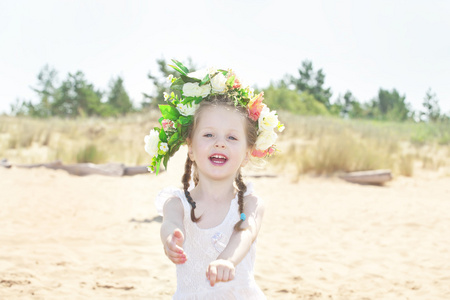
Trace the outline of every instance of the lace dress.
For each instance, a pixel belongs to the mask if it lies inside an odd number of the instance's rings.
[[[218,255],[223,251],[228,242],[233,231],[233,227],[239,220],[237,195],[232,201],[227,215],[222,223],[215,227],[206,229],[199,228],[196,223],[192,222],[190,218],[190,206],[188,203],[183,190],[174,188],[165,188],[158,196],[155,202],[157,207],[158,212],[162,215],[162,209],[165,201],[174,196],[180,198],[183,205],[184,211],[184,218],[183,222],[185,231],[185,240],[183,248],[188,258],[187,263],[176,265],[177,277],[177,289],[173,297],[176,300],[222,299],[226,300],[235,299],[267,299],[255,282],[253,272],[255,257],[256,246],[254,242],[249,251],[242,261],[235,267],[235,277],[232,281],[226,282],[220,282],[211,287],[206,277],[206,271],[208,266],[212,261],[217,259]],[[252,193],[252,185],[248,184],[246,195]]]

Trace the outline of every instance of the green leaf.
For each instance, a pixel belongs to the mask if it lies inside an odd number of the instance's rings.
[[[178,141],[179,137],[179,133],[177,132],[175,132],[170,138],[168,142],[169,147],[172,147],[174,143]]]
[[[195,104],[199,104],[203,99],[202,97],[197,97],[195,100]]]
[[[192,116],[181,116],[178,120],[180,124],[185,125],[187,125],[191,123],[193,118]]]
[[[191,103],[195,101],[195,103],[196,103],[200,102],[203,98],[200,96],[198,97],[185,97],[182,102],[182,104],[186,105]]]
[[[167,136],[164,130],[161,130],[159,136],[160,141],[168,143],[167,142]],[[159,144],[158,147],[159,149]]]
[[[170,120],[175,121],[179,118],[180,114],[176,108],[170,105],[159,105],[160,110],[162,115],[164,119],[168,119]]]
[[[189,77],[184,75],[181,75],[180,77],[186,84],[187,82],[194,83],[200,83],[201,81],[200,79],[194,78]]]
[[[164,117],[162,117],[158,119],[158,122],[161,124],[164,119]]]
[[[170,150],[170,156],[174,155],[179,149],[182,143],[182,142],[180,139]]]
[[[178,79],[174,81],[170,87],[173,90],[177,90],[181,91],[185,82],[180,78],[178,78]]]
[[[222,73],[223,75],[227,75],[228,73],[228,71],[227,70],[219,69],[217,71]]]
[[[199,85],[201,86],[206,84],[210,82],[211,79],[209,74],[207,74],[201,81]]]
[[[155,166],[156,172],[155,170],[156,175],[158,175],[160,167],[161,160],[160,159],[157,161],[156,168]]]
[[[226,85],[232,87],[234,84],[235,79],[235,75],[234,75],[229,78],[228,79],[226,83]]]
[[[166,170],[167,170],[167,164],[170,157],[169,154],[166,154],[164,157],[163,164]]]
[[[168,65],[171,67],[181,74],[182,75],[186,75],[186,73],[184,72],[176,66],[172,65]]]
[[[176,64],[176,66],[184,72],[183,76],[184,74],[185,76],[188,72],[189,74],[189,69],[185,67],[182,63],[174,59],[172,59],[172,62]]]

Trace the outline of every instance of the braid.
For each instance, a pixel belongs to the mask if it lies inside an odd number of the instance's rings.
[[[197,186],[199,181],[199,177],[197,167],[195,163],[193,163],[194,166],[193,179],[195,186]]]
[[[186,160],[185,167],[185,172],[182,178],[183,188],[184,186],[184,192],[188,202],[191,206],[191,219],[193,222],[197,222],[201,219],[200,218],[196,218],[195,215],[194,211],[196,207],[196,203],[193,200],[188,190],[189,186],[189,182],[191,178],[191,169],[193,162],[189,157],[189,155],[188,155]]]
[[[244,211],[244,194],[247,190],[247,187],[243,181],[242,178],[241,172],[239,171],[235,181],[238,188],[238,200],[239,210],[239,214],[242,214]],[[244,220],[240,219],[236,224],[234,228],[236,231],[240,231],[244,230],[241,226]]]

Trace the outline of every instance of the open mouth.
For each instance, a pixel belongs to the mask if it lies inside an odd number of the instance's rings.
[[[219,154],[215,154],[209,157],[209,158],[211,162],[215,165],[221,165],[225,164],[228,159],[226,156]]]

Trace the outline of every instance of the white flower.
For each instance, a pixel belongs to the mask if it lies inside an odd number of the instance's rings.
[[[205,69],[201,69],[194,72],[188,73],[187,76],[191,78],[195,78],[201,80],[203,80],[206,75],[209,74],[209,70]]]
[[[177,110],[184,116],[194,115],[195,112],[199,106],[198,104],[191,103],[186,105],[180,104],[177,105]]]
[[[278,129],[279,132],[283,132],[285,128],[285,125],[280,123],[277,125]]]
[[[167,82],[170,83],[174,82],[173,81],[173,76],[171,73],[167,78]]]
[[[167,101],[169,98],[169,94],[165,92],[163,93],[164,97],[164,101]]]
[[[149,135],[146,135],[144,139],[145,145],[145,151],[152,157],[156,155],[158,151],[159,136],[159,132],[153,129],[153,130],[150,131]]]
[[[279,124],[278,117],[276,114],[276,111],[270,111],[270,109],[266,106],[264,106],[261,112],[261,114],[258,120],[258,125],[260,130],[271,130],[275,128]]]
[[[225,92],[226,87],[226,83],[227,79],[220,71],[218,74],[211,79],[212,92],[221,94]]]
[[[254,89],[253,88],[249,88],[248,92],[249,98],[253,98],[254,96]]]
[[[261,150],[266,150],[274,144],[277,138],[277,134],[272,130],[268,130],[267,132],[266,130],[261,132],[260,132],[256,141],[256,146],[255,144],[256,149]]]
[[[201,96],[203,98],[209,95],[211,91],[211,88],[209,84],[206,84],[202,86],[199,86],[199,83],[185,83],[183,86],[183,95],[186,97],[197,97]]]
[[[160,147],[159,149],[164,152],[166,152],[170,149],[169,148],[167,143],[160,143]]]

